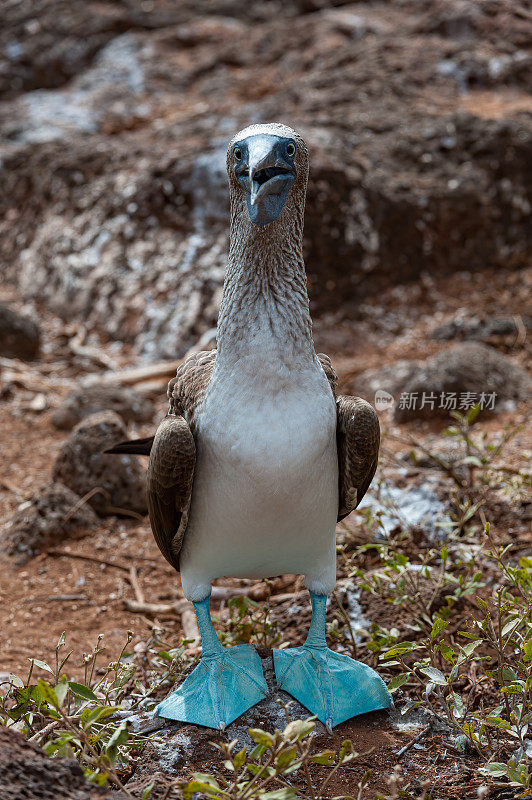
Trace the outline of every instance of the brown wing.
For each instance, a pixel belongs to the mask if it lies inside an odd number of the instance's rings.
[[[370,485],[377,467],[380,438],[380,428],[377,414],[371,405],[361,398],[346,396],[337,396],[337,443],[339,470],[339,501],[338,522],[358,506]]]
[[[194,412],[206,389],[212,374],[216,351],[193,353],[178,369],[176,377],[169,382],[168,389],[170,411],[157,430],[151,449],[147,478],[148,509],[152,530],[159,549],[172,566],[179,570],[179,556],[187,526],[194,474],[196,454],[194,435]]]
[[[322,367],[329,382],[334,396],[336,397],[336,390],[337,386],[338,378],[332,364],[330,357],[327,355],[322,353],[318,353],[317,357]]]
[[[147,491],[149,516],[153,535],[160,550],[164,556],[175,569],[179,570],[179,556],[187,521],[194,475],[196,452],[194,439],[187,423],[183,417],[170,415],[161,422],[155,436],[151,450],[147,476]]]
[[[380,438],[380,428],[377,414],[371,405],[361,398],[348,396],[337,396],[336,389],[338,380],[330,358],[321,352],[317,357],[329,381],[337,406],[337,445],[339,472],[339,499],[338,522],[358,506],[370,485],[377,467]]]

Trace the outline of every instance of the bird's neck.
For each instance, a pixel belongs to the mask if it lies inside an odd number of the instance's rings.
[[[217,341],[217,360],[220,364],[252,356],[258,351],[274,357],[278,354],[283,361],[309,362],[315,358],[304,264],[301,253],[302,228],[289,230],[282,226],[259,228],[242,220],[241,226],[232,224],[229,258],[218,322]]]

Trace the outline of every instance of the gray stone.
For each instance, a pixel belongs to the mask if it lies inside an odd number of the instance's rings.
[[[145,471],[136,457],[127,455],[108,455],[102,452],[128,437],[125,425],[116,412],[106,411],[90,416],[80,422],[72,431],[57,457],[53,470],[54,480],[60,481],[81,496],[94,491],[88,502],[100,516],[123,512],[147,513],[146,485]]]
[[[395,396],[400,388],[406,383],[419,367],[421,362],[402,359],[393,364],[385,366],[381,368],[370,369],[360,373],[353,382],[352,393],[365,399],[373,404],[375,403],[375,394],[379,389]]]
[[[38,354],[40,343],[40,332],[37,323],[29,317],[18,313],[1,303],[0,304],[0,355],[8,358],[33,359]]]
[[[93,385],[78,388],[66,397],[51,415],[51,420],[54,426],[63,430],[70,430],[83,419],[95,413],[108,410],[116,412],[126,423],[133,422],[146,422],[151,420],[153,416],[153,407],[152,403],[130,387]]]
[[[358,375],[353,384],[353,392],[374,404],[376,391],[381,390],[391,395],[395,402],[394,418],[400,423],[419,418],[447,418],[450,410],[440,407],[440,393],[457,393],[457,410],[459,410],[460,393],[473,392],[479,400],[480,393],[497,394],[493,411],[497,413],[504,410],[509,401],[520,401],[527,398],[530,387],[530,379],[527,373],[510,359],[493,348],[483,344],[466,342],[453,346],[424,361],[403,359],[379,369],[368,370]],[[402,393],[417,395],[415,408],[399,408],[399,402]],[[421,408],[423,393],[436,396],[433,409],[428,402]]]
[[[519,324],[517,317],[494,317],[486,319],[472,318],[464,318],[458,317],[434,329],[431,334],[432,338],[439,340],[455,340],[478,341],[487,343],[496,338],[512,337],[515,342],[522,328],[525,332],[532,329],[532,317],[522,317]]]
[[[72,538],[77,538],[93,531],[97,526],[97,518],[91,507],[86,504],[81,505],[73,512],[80,500],[79,496],[61,483],[52,483],[39,489],[31,499],[22,503],[0,531],[0,550],[15,559],[18,564],[23,564],[30,558],[51,547]]]
[[[478,397],[483,393],[496,393],[494,412],[504,411],[505,402],[512,400],[517,401],[526,399],[530,386],[530,379],[526,372],[507,357],[491,347],[475,343],[457,344],[417,365],[400,387],[396,387],[396,401],[398,393],[417,394],[418,400],[415,408],[403,408],[396,402],[394,414],[395,419],[399,422],[404,422],[418,418],[430,419],[436,416],[445,417],[449,416],[449,411],[438,406],[441,393],[456,393],[458,400],[461,393],[471,392]],[[432,409],[429,404],[422,408],[420,403],[423,393],[435,395],[437,399]]]

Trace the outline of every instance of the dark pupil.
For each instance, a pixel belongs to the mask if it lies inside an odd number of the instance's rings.
[[[287,147],[287,152],[289,156],[293,156],[295,152],[295,147],[291,142]]]
[[[241,155],[241,150],[238,148],[236,148],[234,152],[235,157],[237,160],[241,160],[242,154]]]

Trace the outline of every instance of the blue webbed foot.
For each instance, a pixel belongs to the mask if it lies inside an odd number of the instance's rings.
[[[198,665],[178,688],[157,706],[154,712],[157,716],[223,730],[230,723],[268,694],[268,688],[263,673],[260,657],[252,645],[242,645],[226,648],[221,645],[212,624],[209,611],[209,598],[194,604],[202,640],[202,657]]]
[[[317,649],[303,645],[297,648],[274,650],[274,665],[279,688],[287,692],[295,698],[331,730],[336,725],[350,718],[367,712],[392,707],[392,701],[385,684],[378,674],[367,665],[326,648]]]
[[[393,702],[384,682],[376,672],[365,664],[330,650],[325,644],[325,613],[326,597],[311,594],[313,615],[308,637],[304,645],[296,648],[274,650],[274,664],[278,687],[293,696],[325,725],[329,731],[336,725],[354,716],[372,711],[393,707]]]
[[[199,664],[180,686],[158,705],[155,711],[155,715],[167,718],[223,730],[226,726],[267,695],[268,689],[263,674],[260,658],[253,646],[241,645],[224,649],[216,655],[202,658]]]

